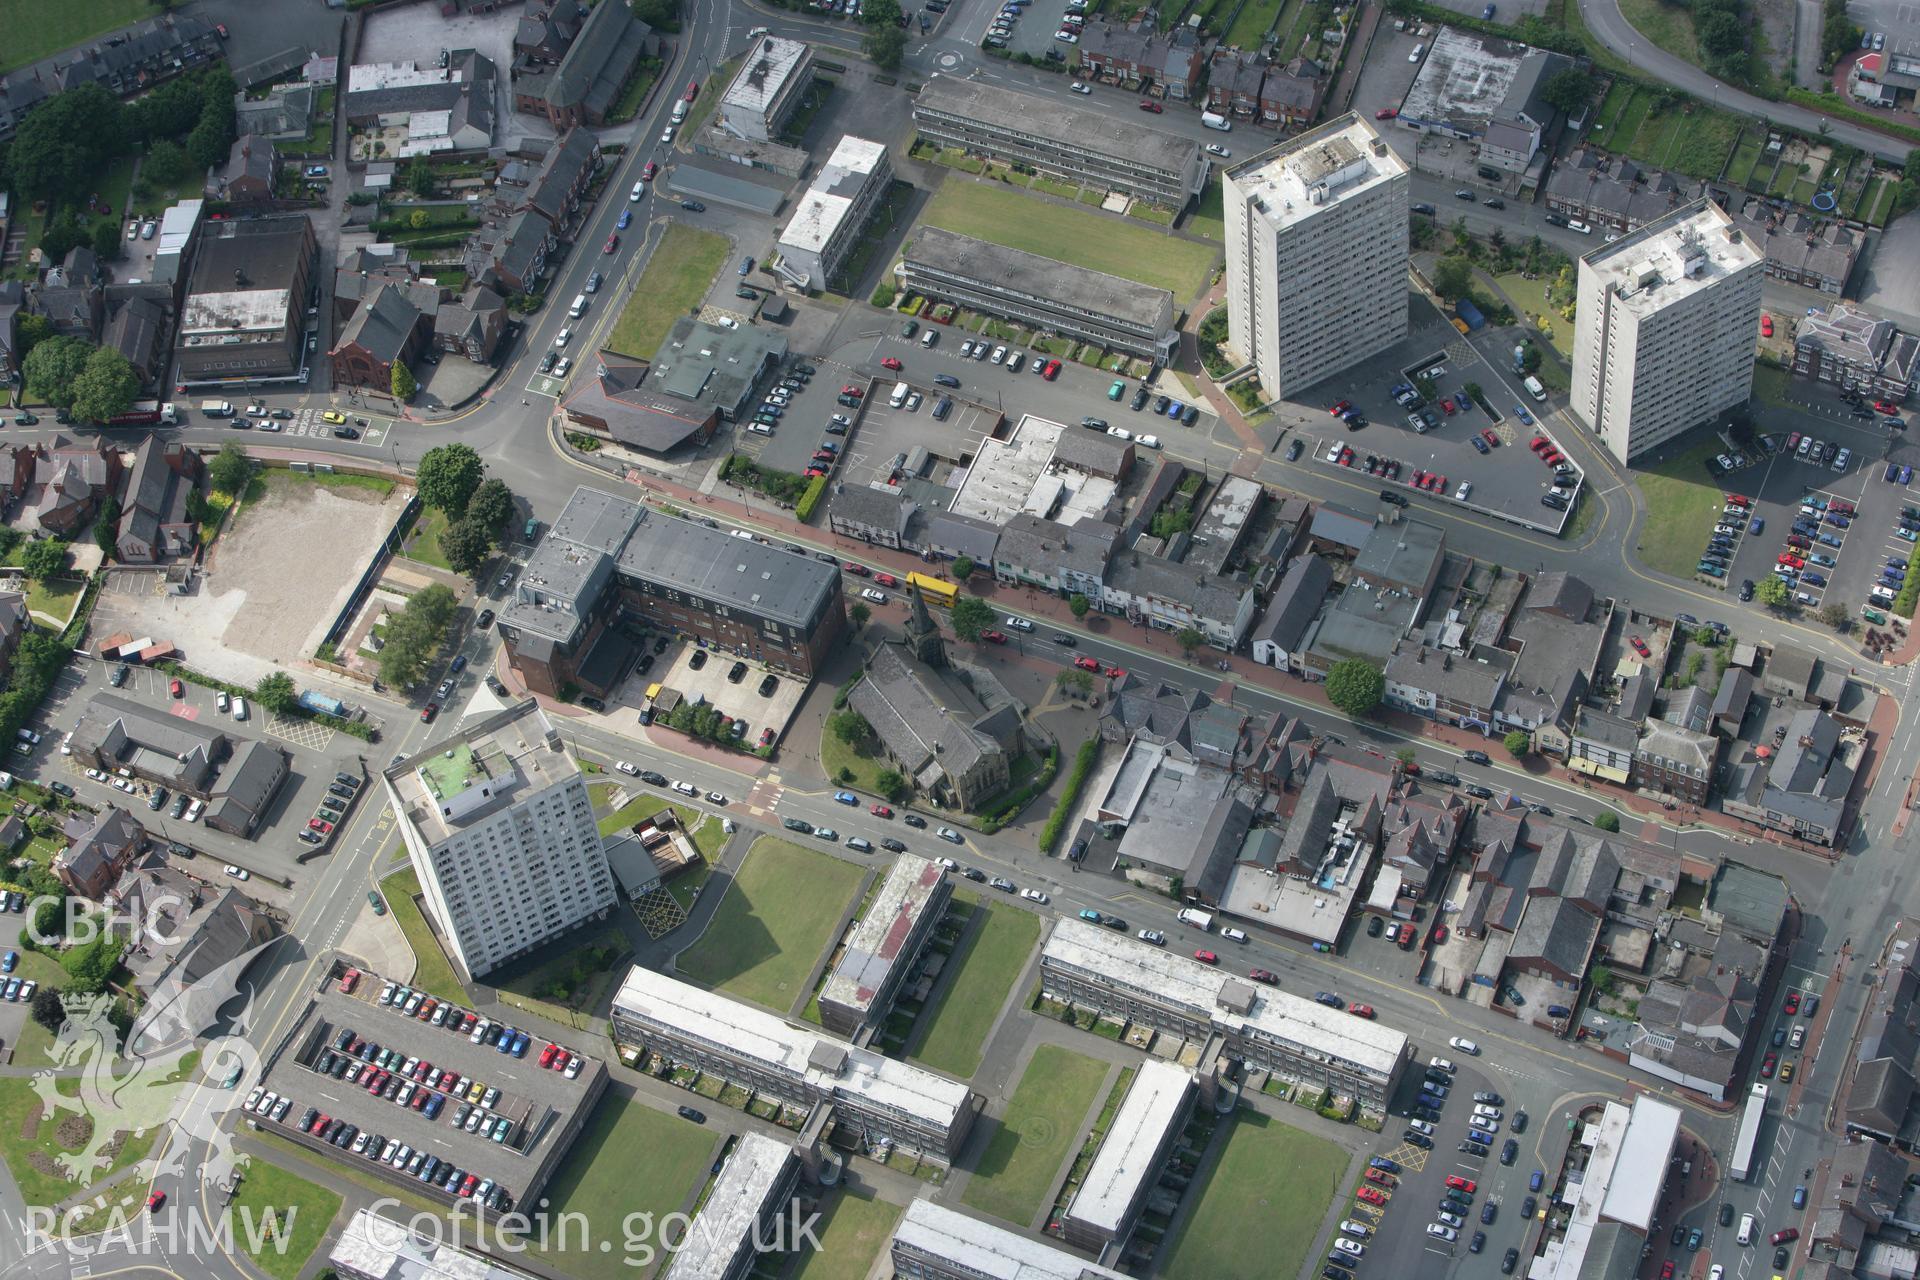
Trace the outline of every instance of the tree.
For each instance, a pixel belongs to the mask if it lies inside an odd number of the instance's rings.
[[[897,802],[906,794],[908,788],[905,777],[896,770],[890,768],[880,771],[876,776],[874,782],[875,789],[885,798]]]
[[[1205,635],[1193,627],[1184,627],[1177,631],[1174,638],[1186,655],[1190,657],[1197,648],[1205,642]]]
[[[1720,642],[1719,633],[1709,626],[1701,625],[1694,630],[1692,638],[1695,643],[1704,647],[1716,647]]]
[[[849,614],[856,628],[863,627],[869,620],[871,616],[871,610],[868,605],[863,602],[856,602],[849,608]]]
[[[61,967],[69,974],[68,992],[78,994],[95,994],[105,990],[107,981],[118,962],[123,942],[112,930],[104,927],[91,941],[69,948],[60,958]]]
[[[23,361],[35,346],[55,336],[56,332],[51,320],[47,317],[39,315],[20,314],[15,317],[15,345],[18,356]]]
[[[1503,740],[1503,744],[1508,752],[1517,759],[1522,759],[1530,752],[1532,744],[1530,735],[1521,730],[1515,730],[1506,734]]]
[[[111,261],[121,256],[122,248],[121,234],[118,225],[111,221],[100,221],[93,226],[90,238],[92,248],[97,257],[103,261]]]
[[[118,498],[109,496],[102,506],[94,522],[94,540],[104,555],[109,557],[113,554],[117,540],[117,528],[122,512],[122,507]]]
[[[1755,594],[1757,600],[1765,606],[1772,608],[1783,608],[1790,599],[1790,590],[1784,581],[1776,576],[1770,574],[1760,580],[1756,587]]]
[[[876,67],[884,72],[898,69],[902,62],[906,44],[906,33],[897,25],[873,29],[863,40],[863,52]]]
[[[952,573],[956,580],[964,582],[973,574],[975,567],[975,562],[970,556],[962,555],[957,557],[952,564]]]
[[[478,523],[499,544],[502,529],[514,515],[513,495],[506,483],[498,478],[487,478],[476,488],[467,505],[466,519]]]
[[[101,347],[89,354],[85,367],[72,383],[73,402],[71,407],[76,418],[89,421],[105,422],[129,409],[139,396],[140,378],[125,355],[115,348]]]
[[[1395,757],[1402,765],[1411,769],[1417,765],[1416,753],[1412,747],[1403,747],[1396,751]]]
[[[1739,18],[1726,12],[1716,12],[1695,23],[1695,33],[1700,50],[1710,58],[1716,59],[1725,58],[1745,52],[1746,29]]]
[[[475,575],[488,558],[492,548],[492,539],[486,527],[471,518],[463,518],[444,530],[439,537],[440,549],[454,572],[470,576]]]
[[[860,16],[866,25],[873,27],[900,27],[904,16],[902,7],[898,0],[863,0]]]
[[[204,99],[201,113],[187,139],[186,150],[196,165],[203,169],[224,164],[237,137],[235,94],[237,87],[231,75],[216,68],[202,82]]]
[[[280,671],[273,671],[262,677],[255,687],[255,700],[267,711],[283,714],[291,711],[299,702],[291,675]]]
[[[420,679],[428,662],[439,649],[457,608],[457,600],[450,589],[435,583],[414,595],[397,615],[391,616],[385,630],[385,642],[380,654],[379,667],[383,680],[399,688],[409,688]]]
[[[1360,659],[1347,659],[1335,664],[1330,670],[1326,682],[1327,693],[1331,703],[1352,718],[1360,718],[1372,712],[1384,695],[1384,677],[1381,671]]]
[[[47,983],[37,990],[30,1005],[31,1015],[36,1022],[49,1032],[57,1034],[66,1021],[66,1010],[58,989]],[[42,905],[58,908],[59,904],[50,900]]]
[[[435,189],[435,175],[431,164],[422,156],[413,160],[407,168],[405,175],[405,187],[422,198],[432,197]]]
[[[1084,619],[1090,609],[1090,601],[1083,593],[1075,593],[1070,596],[1069,603],[1070,610],[1077,619]]]
[[[29,542],[21,552],[21,568],[29,579],[42,582],[65,570],[70,545],[62,539],[42,539]]]
[[[827,720],[827,728],[833,736],[850,747],[859,750],[871,741],[873,731],[870,724],[862,714],[850,708],[831,713]]]
[[[465,443],[435,446],[424,454],[419,464],[416,483],[422,501],[445,512],[451,519],[465,515],[468,504],[483,479],[484,465],[475,451]]]
[[[1617,833],[1620,828],[1620,821],[1617,815],[1611,811],[1603,811],[1593,818],[1593,825],[1599,830],[1610,833]]]
[[[1587,73],[1574,68],[1567,68],[1549,77],[1541,88],[1542,100],[1569,116],[1577,114],[1591,99],[1594,88],[1593,78]]]
[[[408,224],[410,228],[417,230],[424,229],[428,225],[429,217],[425,209],[415,209],[408,216]]]
[[[1471,288],[1472,278],[1472,268],[1470,262],[1463,256],[1455,254],[1443,257],[1437,261],[1432,277],[1432,283],[1436,292],[1446,299],[1456,300],[1467,295]]]
[[[417,389],[417,380],[403,361],[397,360],[391,365],[390,388],[394,397],[403,402],[408,401]]]
[[[987,603],[977,597],[964,595],[957,598],[951,610],[951,616],[956,636],[963,641],[970,642],[978,641],[982,633],[991,627],[994,615]]]
[[[68,90],[39,105],[20,124],[8,151],[8,171],[13,184],[23,195],[55,201],[77,200],[94,191],[99,173],[126,148],[124,108],[103,85],[87,83]]]
[[[249,456],[239,444],[229,441],[223,445],[207,467],[210,483],[214,490],[233,496],[239,495],[251,477],[252,465]]]
[[[141,161],[141,175],[162,186],[183,182],[191,174],[191,161],[184,149],[178,144],[170,140],[163,139],[152,144]]]
[[[62,408],[71,408],[74,401],[74,384],[84,370],[94,347],[82,339],[66,336],[57,336],[38,343],[28,355],[24,363],[23,373],[29,395],[35,399]]]
[[[1851,616],[1845,606],[1836,601],[1829,601],[1822,606],[1818,614],[1819,620],[1826,625],[1837,630],[1847,629],[1851,623]]]

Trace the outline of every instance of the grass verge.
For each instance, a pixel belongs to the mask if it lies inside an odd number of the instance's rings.
[[[866,1197],[844,1189],[827,1209],[818,1227],[819,1250],[805,1254],[790,1280],[864,1280],[902,1213],[901,1207],[883,1201]]]
[[[417,875],[410,866],[389,877],[381,887],[382,894],[414,953],[416,963],[411,985],[445,1000],[464,1004],[466,997],[444,952],[424,917],[415,899],[421,888]]]
[[[32,1077],[0,1077],[0,1152],[26,1204],[49,1206],[146,1158],[163,1128],[158,1125],[139,1132],[125,1131],[117,1146],[109,1146],[106,1165],[69,1176],[54,1162],[78,1155],[91,1139],[95,1119],[75,1110],[46,1114]],[[167,1081],[176,1084],[192,1077],[199,1063],[198,1051],[184,1055]],[[80,1080],[64,1077],[55,1083],[61,1096],[79,1099]],[[164,1116],[167,1107],[151,1099],[141,1102],[141,1111]]]
[[[445,512],[435,507],[424,507],[404,543],[402,554],[415,561],[451,572],[451,567],[440,544],[441,537],[450,526]]]
[[[1036,1050],[972,1175],[963,1198],[968,1205],[1024,1228],[1053,1191],[1065,1154],[1078,1143],[1082,1123],[1108,1068],[1105,1063],[1053,1045],[1042,1045]],[[1257,1274],[1263,1267],[1240,1272],[1220,1271],[1213,1275]]]
[[[678,968],[687,978],[783,1012],[809,985],[817,961],[863,876],[859,867],[771,836],[756,840],[705,933],[675,960]]]
[[[958,967],[937,1006],[921,1014],[928,1028],[913,1058],[928,1067],[967,1080],[978,1070],[984,1043],[1011,987],[1028,960],[1039,933],[1039,917],[1006,903],[987,903],[976,893],[961,891],[955,896],[974,903],[976,912],[985,912],[984,921],[970,927],[965,944],[947,963]]]
[[[0,49],[0,73],[8,72],[88,41],[92,37],[152,15],[153,9],[148,0],[79,0],[75,3],[50,4],[45,0],[0,0],[0,30],[8,34]]]
[[[878,794],[883,791],[878,782],[879,775],[891,766],[880,755],[862,755],[829,730],[823,720],[820,738],[820,763],[828,778],[837,784],[852,786],[858,789]],[[842,770],[850,771],[851,778],[843,778]]]
[[[1690,580],[1714,523],[1714,515],[1721,504],[1721,491],[1705,468],[1705,462],[1721,450],[1717,442],[1711,439],[1660,464],[1635,471],[1635,477],[1646,500],[1647,516],[1640,533],[1636,555],[1648,568]]]
[[[635,290],[617,320],[607,344],[609,349],[638,358],[651,359],[675,322],[699,304],[731,249],[728,238],[680,223],[672,223],[651,256]]]
[[[265,1161],[254,1161],[248,1166],[229,1208],[235,1222],[234,1242],[265,1273],[279,1280],[296,1280],[342,1207],[342,1196]]]
[[[1237,1113],[1223,1151],[1194,1196],[1194,1211],[1164,1257],[1163,1274],[1174,1280],[1206,1280],[1225,1275],[1294,1275],[1303,1273],[1305,1257],[1336,1194],[1348,1157],[1337,1145],[1243,1108]],[[1276,1170],[1286,1170],[1284,1180],[1275,1179]]]

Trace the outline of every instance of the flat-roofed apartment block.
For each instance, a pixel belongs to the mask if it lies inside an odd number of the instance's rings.
[[[1073,917],[1057,921],[1041,955],[1041,984],[1044,995],[1201,1043],[1219,1033],[1223,1055],[1285,1079],[1351,1097],[1370,1110],[1382,1110],[1408,1055],[1408,1037],[1389,1026],[1269,988]]]
[[[1025,164],[1097,187],[1147,198],[1178,210],[1203,189],[1209,166],[1201,143],[1109,113],[938,73],[929,78],[914,103],[912,118],[921,136],[941,144]]]
[[[1070,1244],[1093,1251],[1098,1256],[1119,1256],[1181,1133],[1198,1088],[1191,1072],[1175,1064],[1150,1058],[1141,1065],[1112,1121],[1091,1166],[1061,1220],[1064,1237]]]
[[[480,976],[614,908],[615,889],[581,770],[536,702],[530,699],[472,723],[383,771],[383,780],[424,897],[449,952],[470,976]]]
[[[1350,113],[1279,144],[1224,171],[1224,195],[1230,348],[1253,365],[1268,397],[1290,396],[1361,362],[1405,337],[1408,324],[1408,167],[1367,122]]]
[[[1172,292],[930,226],[922,226],[904,251],[900,272],[904,287],[1071,338],[1098,343],[1164,364],[1169,363],[1179,343]]]
[[[738,1139],[665,1272],[665,1280],[741,1280],[752,1268],[762,1246],[791,1238],[774,1224],[793,1199],[804,1167],[792,1145],[767,1136],[749,1132]]]
[[[289,380],[298,377],[306,364],[302,325],[317,254],[317,242],[312,222],[304,213],[292,216],[209,221],[202,229],[175,338],[178,381],[191,385],[236,380]]]
[[[968,1085],[788,1022],[774,1014],[635,965],[613,999],[610,1016],[618,1039],[803,1110],[832,1105],[838,1140],[857,1149],[885,1141],[949,1162],[964,1141],[977,1109]]]
[[[445,1240],[443,1232],[418,1233],[408,1224],[378,1215],[370,1209],[357,1209],[333,1243],[327,1260],[340,1280],[530,1280],[532,1273],[501,1264],[490,1257],[461,1248]]]
[[[1746,402],[1750,395],[1764,270],[1764,253],[1717,204],[1700,199],[1580,257],[1570,407],[1620,461],[1628,461]]]
[[[719,111],[719,126],[737,137],[764,143],[776,140],[799,105],[813,78],[813,62],[810,48],[806,43],[772,36],[757,37],[745,54],[741,68],[723,95]]]
[[[951,895],[951,882],[940,863],[910,854],[900,854],[888,870],[862,918],[847,937],[834,968],[818,997],[822,1024],[830,1031],[854,1038],[863,1026],[884,1020],[900,988],[946,908]]]
[[[777,243],[779,254],[773,269],[798,287],[807,290],[823,288],[833,279],[888,190],[894,174],[884,144],[846,134],[796,206]]]
[[[901,1280],[1124,1280],[1122,1273],[1090,1262],[1068,1250],[918,1197],[910,1203],[896,1227],[889,1248],[893,1274]]]

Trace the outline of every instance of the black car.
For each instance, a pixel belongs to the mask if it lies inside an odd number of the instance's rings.
[[[681,200],[681,207],[686,210],[694,212],[705,212],[705,206],[702,202],[695,200]]]
[[[760,295],[754,290],[745,286],[736,287],[735,297],[751,301],[758,301]]]
[[[1476,1254],[1483,1250],[1487,1234],[1483,1231],[1475,1231],[1468,1246],[1468,1252]]]
[[[1288,462],[1297,461],[1303,451],[1302,443],[1298,438],[1289,443],[1285,456]]]
[[[1390,490],[1379,490],[1379,496],[1382,501],[1392,505],[1404,508],[1408,506],[1408,500],[1403,496]]]
[[[888,837],[881,839],[880,843],[883,848],[893,852],[906,852],[908,847],[905,843],[895,838]]]
[[[350,426],[336,426],[333,431],[333,435],[337,438],[352,440],[359,438],[360,433],[357,429]]]
[[[1720,1205],[1719,1216],[1720,1225],[1724,1227],[1733,1225],[1735,1209],[1730,1203],[1724,1202]]]
[[[1485,800],[1490,800],[1494,798],[1494,794],[1491,789],[1479,784],[1467,784],[1461,788],[1468,795]]]
[[[814,829],[812,824],[801,819],[789,817],[782,820],[783,825],[786,829],[805,834],[811,834]]]
[[[55,780],[48,784],[48,789],[55,794],[68,798],[74,797],[76,793],[72,787],[64,782]]]
[[[1510,1247],[1504,1253],[1500,1268],[1502,1275],[1511,1275],[1515,1270],[1518,1259],[1518,1249]]]
[[[1510,1127],[1514,1133],[1524,1133],[1529,1121],[1528,1113],[1523,1109],[1515,1112],[1511,1118]]]
[[[1078,643],[1077,638],[1062,632],[1054,632],[1050,638],[1054,644],[1070,648],[1076,648]]]
[[[1422,214],[1428,216],[1436,216],[1437,211],[1433,205],[1425,203],[1415,203],[1410,206],[1410,212],[1417,214]]]
[[[655,771],[643,771],[638,775],[642,781],[655,786],[668,786],[668,779],[663,775]]]
[[[1480,1222],[1484,1225],[1491,1225],[1496,1219],[1498,1207],[1498,1202],[1490,1199],[1482,1208],[1480,1214]]]
[[[1434,1144],[1431,1139],[1413,1130],[1408,1130],[1403,1135],[1403,1141],[1426,1150],[1431,1150]]]
[[[1491,758],[1485,752],[1470,749],[1462,752],[1463,758],[1469,762],[1484,766],[1491,766]]]
[[[1514,1164],[1518,1153],[1518,1142],[1510,1137],[1503,1145],[1500,1158],[1500,1162],[1504,1165],[1510,1166]]]
[[[1524,1198],[1521,1208],[1521,1216],[1523,1220],[1531,1220],[1537,1208],[1537,1198],[1530,1194]]]
[[[974,867],[966,867],[962,873],[967,879],[978,882],[984,882],[988,879],[985,873]]]
[[[1752,602],[1755,592],[1755,583],[1749,579],[1742,582],[1737,598],[1742,602]]]
[[[1481,202],[1486,207],[1494,209],[1505,209],[1504,200],[1498,197],[1488,197]]]
[[[1144,385],[1136,387],[1130,402],[1130,409],[1136,412],[1140,411],[1146,404],[1149,398],[1149,393]]]
[[[605,702],[599,698],[591,695],[585,695],[580,698],[581,705],[591,710],[604,713],[607,709]]]
[[[961,384],[958,378],[948,374],[942,373],[934,375],[934,380],[939,385],[951,388],[958,388]]]
[[[1457,1150],[1476,1157],[1483,1158],[1489,1154],[1489,1148],[1481,1142],[1470,1140],[1465,1140],[1458,1144]]]
[[[685,1105],[681,1105],[676,1108],[678,1116],[693,1122],[703,1124],[706,1118],[703,1113],[691,1107]]]
[[[1462,780],[1456,775],[1449,772],[1434,770],[1424,772],[1424,777],[1438,785],[1459,786]]]
[[[902,820],[907,826],[918,829],[925,829],[928,825],[925,819],[916,814],[910,812],[902,815]]]
[[[1368,920],[1367,929],[1368,936],[1379,938],[1384,930],[1384,919],[1377,915],[1371,915]]]

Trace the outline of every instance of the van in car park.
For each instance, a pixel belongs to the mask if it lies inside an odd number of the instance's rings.
[[[910,387],[905,381],[896,383],[889,397],[889,405],[893,408],[901,408],[910,392]]]

